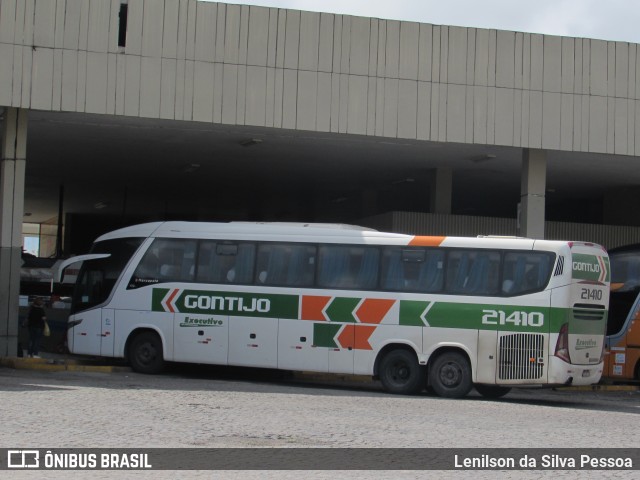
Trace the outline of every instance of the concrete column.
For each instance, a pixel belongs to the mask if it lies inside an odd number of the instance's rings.
[[[1,127],[0,146],[1,150],[0,161],[0,356],[15,356],[17,351],[19,294],[22,242],[22,226],[24,206],[24,192],[26,153],[27,121],[27,110],[12,108],[7,108],[4,112],[4,119]]]
[[[438,168],[433,170],[430,180],[430,213],[447,214],[451,214],[452,196],[452,168]]]
[[[523,149],[523,155],[521,181],[521,194],[519,228],[519,235],[530,238],[543,239],[545,232],[545,202],[546,180],[546,152],[542,150],[528,149]]]

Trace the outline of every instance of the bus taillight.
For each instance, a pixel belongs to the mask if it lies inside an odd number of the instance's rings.
[[[568,363],[572,363],[571,362],[569,351],[568,332],[568,323],[564,323],[561,327],[556,345],[555,351],[554,355]]]

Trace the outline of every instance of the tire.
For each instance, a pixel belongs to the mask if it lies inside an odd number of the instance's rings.
[[[147,374],[153,374],[160,373],[164,367],[164,363],[162,343],[160,337],[154,332],[144,332],[139,334],[132,340],[129,350],[129,360],[132,368],[135,372]]]
[[[429,376],[430,384],[437,395],[447,398],[461,398],[467,395],[473,386],[472,382],[471,369],[468,359],[463,354],[456,352],[446,352],[435,358],[429,370]]]
[[[398,349],[388,353],[382,358],[379,368],[379,377],[385,389],[391,393],[408,395],[418,393],[424,388],[426,381],[426,373],[425,368],[419,365],[416,355],[408,350]]]
[[[494,385],[475,384],[477,385],[473,385],[480,395],[486,398],[495,399],[500,398],[504,396],[511,391],[511,387],[506,387]]]

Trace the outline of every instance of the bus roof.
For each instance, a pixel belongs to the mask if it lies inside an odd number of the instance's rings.
[[[331,243],[361,243],[424,246],[441,246],[520,249],[533,249],[535,244],[538,248],[556,251],[561,248],[580,244],[580,242],[574,242],[550,240],[536,240],[528,238],[484,236],[477,237],[419,236],[395,233],[380,232],[369,228],[342,224],[273,222],[231,222],[227,223],[168,221],[142,224],[127,227],[107,233],[99,237],[96,242],[118,238],[135,237],[201,238],[230,238],[239,240],[290,241],[308,241],[309,237]],[[600,249],[600,246],[588,244]]]

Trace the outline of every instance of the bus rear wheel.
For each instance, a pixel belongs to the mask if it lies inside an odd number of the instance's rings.
[[[450,351],[438,355],[433,362],[429,370],[429,376],[430,384],[433,389],[439,396],[447,398],[461,398],[467,395],[472,387],[471,368],[468,359],[460,353]]]
[[[474,387],[483,397],[493,399],[500,398],[504,396],[511,391],[511,387],[506,387],[494,385],[475,384]]]
[[[385,389],[390,393],[407,395],[417,393],[423,389],[426,379],[424,367],[419,365],[416,355],[408,350],[399,349],[391,351],[384,356],[381,361],[379,371],[379,377]]]
[[[129,360],[133,370],[138,373],[153,374],[161,372],[164,367],[164,362],[162,344],[160,337],[154,332],[144,332],[137,335],[131,342],[129,350]]]

